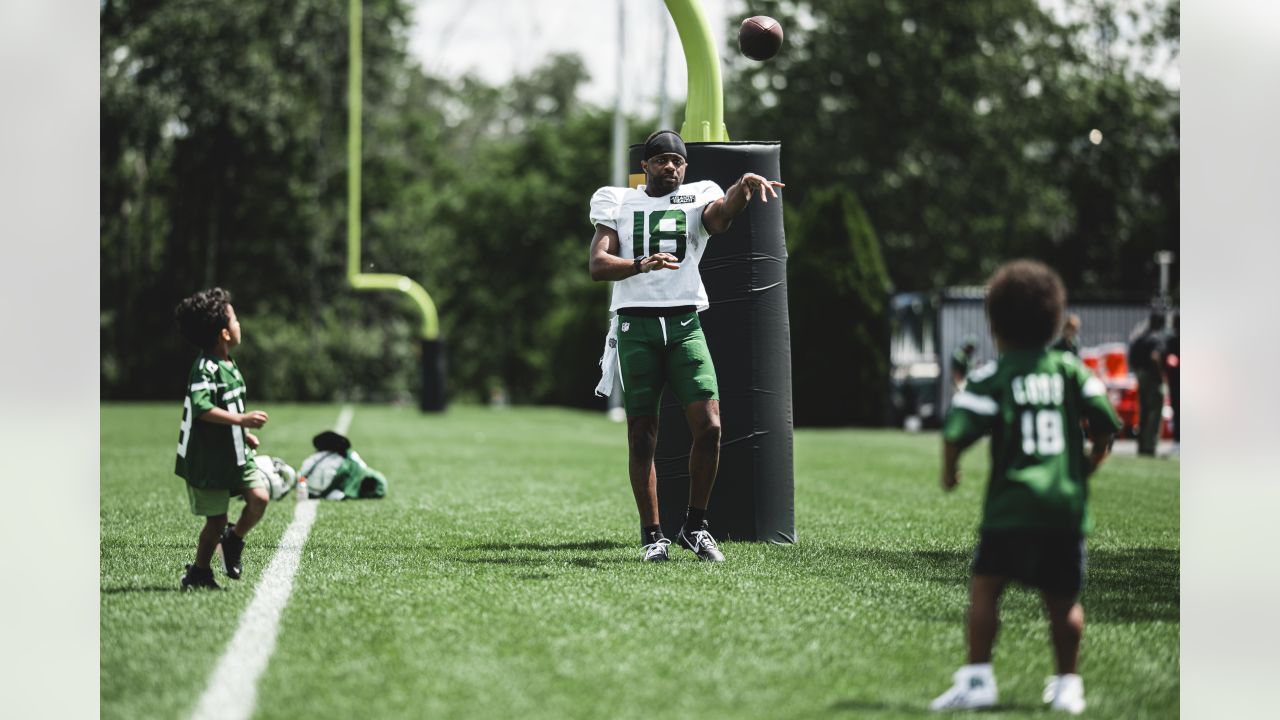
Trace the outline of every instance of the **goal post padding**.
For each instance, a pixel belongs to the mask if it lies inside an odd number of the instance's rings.
[[[700,315],[718,377],[722,422],[722,435],[719,471],[707,515],[713,535],[721,539],[795,543],[794,519],[793,425],[791,395],[791,366],[782,197],[763,203],[754,198],[726,232],[711,238],[699,267],[711,306]],[[682,523],[688,499],[691,435],[681,406],[668,387],[661,402],[656,464],[660,513],[665,534],[673,538]],[[747,171],[780,181],[780,142],[688,143],[689,163],[685,183],[711,179],[726,190]],[[642,144],[630,147],[630,173],[641,173]]]
[[[444,341],[438,338],[433,339],[421,338],[419,350],[421,388],[419,395],[419,407],[422,412],[441,412],[445,410],[448,402],[447,385],[446,347]]]

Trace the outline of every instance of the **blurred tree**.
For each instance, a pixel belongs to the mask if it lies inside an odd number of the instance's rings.
[[[802,209],[791,211],[788,220],[788,284],[790,299],[794,418],[797,425],[880,424],[884,420],[889,344],[887,306],[889,280],[875,232],[853,193],[845,188],[833,187],[812,191]]]
[[[1177,58],[1177,1],[1065,0],[1052,16],[1038,0],[971,0],[943,3],[903,0],[868,3],[761,0],[750,11],[777,17],[786,29],[787,44],[776,58],[760,64],[728,52],[727,115],[734,137],[782,139],[789,212],[798,220],[789,227],[796,423],[878,423],[888,378],[883,303],[890,289],[927,291],[954,284],[980,284],[998,264],[1014,257],[1038,257],[1058,268],[1074,297],[1146,300],[1155,288],[1153,253],[1178,247],[1178,91],[1146,72],[1161,53]],[[849,329],[813,323],[827,307],[839,307]],[[811,380],[842,382],[857,374],[857,384],[825,395]],[[883,261],[866,250],[882,240]],[[1102,133],[1100,144],[1090,140],[1094,128]]]
[[[386,356],[409,354],[413,341],[381,318],[405,315],[397,300],[344,292],[346,5],[315,1],[171,3],[106,0],[101,4],[101,196],[103,397],[173,397],[191,353],[173,333],[171,309],[186,294],[214,284],[232,289],[246,326],[246,343],[240,358],[251,378],[271,362],[289,366],[302,375],[287,385],[254,385],[257,397],[325,398],[350,389],[401,395],[414,369],[390,383],[368,362],[329,376],[307,371],[317,365],[308,359],[352,340],[329,336],[343,328],[375,327]],[[364,49],[366,121],[368,223],[405,245],[426,228],[424,213],[414,213],[424,178],[433,167],[440,113],[413,106],[434,90],[408,60],[404,45],[410,7],[397,0],[370,0],[365,3]],[[268,356],[264,351],[276,338],[254,337],[255,319],[268,329],[298,323],[288,355]],[[412,247],[387,252],[396,263],[415,258]],[[325,308],[338,308],[336,317],[323,316]]]
[[[175,398],[192,354],[173,332],[171,309],[184,295],[214,283],[232,289],[244,324],[246,343],[237,356],[260,399],[404,398],[417,387],[412,307],[395,295],[353,292],[345,286],[346,6],[317,2],[168,4],[109,1],[102,4],[102,392],[104,397]],[[425,74],[405,53],[408,2],[365,2],[363,210],[365,271],[405,273],[422,281],[437,302],[449,347],[450,388],[463,399],[480,400],[500,386],[516,401],[603,406],[591,392],[607,311],[607,286],[591,283],[585,269],[588,242],[587,197],[608,175],[608,117],[575,101],[587,73],[577,57],[559,56],[499,89],[469,77],[449,84]]]
[[[1135,25],[1131,8],[1154,0],[1066,2],[1070,20],[1052,18],[1035,0],[834,2],[758,1],[751,11],[775,15],[787,26],[787,45],[777,59],[758,64],[729,53],[728,119],[735,136],[781,139],[787,193],[798,420],[817,423],[876,422],[883,395],[885,277],[901,290],[980,281],[1003,258],[1029,254],[1055,263],[1074,292],[1143,287],[1153,249],[1178,246],[1178,93],[1134,67],[1177,48],[1177,2]],[[315,1],[177,3],[104,0],[101,6],[101,286],[102,395],[106,398],[177,398],[191,355],[172,329],[171,309],[182,296],[216,283],[235,291],[247,338],[239,358],[259,399],[398,398],[416,389],[412,305],[396,295],[352,292],[345,286],[346,6]],[[440,310],[454,397],[481,401],[499,386],[515,401],[604,407],[591,393],[606,317],[608,286],[587,276],[588,197],[608,180],[609,116],[576,100],[588,72],[577,57],[559,56],[497,88],[473,77],[444,81],[424,73],[406,52],[409,0],[366,0],[364,34],[364,270],[405,273],[424,283]],[[849,315],[851,328],[820,328],[806,323],[832,306]],[[828,373],[838,374],[842,393],[820,398],[805,383]],[[1103,132],[1101,145],[1087,140],[1093,127]]]
[[[893,285],[902,290],[926,290],[949,284],[980,283],[998,263],[1015,256],[1039,257],[1056,265],[1071,288],[1097,294],[1145,290],[1153,251],[1178,247],[1178,92],[1137,70],[1131,60],[1143,48],[1177,52],[1177,5],[1095,0],[1063,3],[1071,20],[1054,18],[1035,0],[990,0],[941,3],[903,0],[870,3],[761,1],[751,11],[777,16],[787,30],[787,47],[769,63],[754,63],[730,52],[729,115],[735,136],[783,140],[791,204],[804,204],[808,193],[839,185],[855,189],[880,237]],[[1123,13],[1131,26],[1138,13],[1156,19],[1126,45],[1111,28]],[[1094,127],[1103,132],[1101,145],[1088,140]]]
[[[599,111],[574,112],[576,89],[587,77],[579,58],[557,55],[541,67],[501,89],[498,102],[489,102],[490,90],[473,81],[464,82],[463,102],[474,92],[473,123],[488,128],[470,155],[468,169],[446,190],[427,246],[448,261],[429,272],[431,287],[447,311],[442,320],[453,355],[466,358],[452,378],[472,394],[502,388],[514,402],[548,402],[592,407],[601,402],[593,396],[597,359],[607,320],[607,285],[591,282],[585,267],[591,231],[586,213],[590,194],[608,180],[609,118]]]

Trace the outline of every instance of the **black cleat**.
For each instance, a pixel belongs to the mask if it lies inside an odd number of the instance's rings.
[[[670,540],[664,538],[658,538],[652,543],[641,546],[643,548],[642,561],[647,562],[663,562],[669,560],[668,551]]]
[[[185,567],[186,572],[181,579],[181,589],[185,591],[190,590],[202,589],[221,590],[221,588],[214,579],[213,572],[211,568],[202,569],[188,563]]]
[[[677,541],[681,546],[691,551],[701,560],[712,562],[722,562],[726,559],[717,546],[704,521],[699,529],[693,531],[683,527],[678,536]]]
[[[233,525],[227,525],[220,539],[221,552],[223,569],[229,578],[239,580],[242,574],[242,551],[246,542],[234,533]]]

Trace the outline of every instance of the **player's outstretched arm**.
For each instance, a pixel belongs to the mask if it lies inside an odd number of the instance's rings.
[[[623,280],[641,273],[664,269],[679,269],[675,255],[663,252],[653,254],[635,261],[619,257],[620,242],[616,230],[605,225],[597,224],[595,234],[592,241],[589,262],[589,270],[591,278],[596,281],[614,281]]]
[[[712,234],[718,234],[727,230],[735,217],[743,211],[754,193],[758,192],[760,200],[767,203],[769,196],[778,197],[777,189],[785,187],[784,183],[769,180],[754,173],[746,173],[726,191],[725,196],[711,203],[704,209],[702,219],[704,227]]]

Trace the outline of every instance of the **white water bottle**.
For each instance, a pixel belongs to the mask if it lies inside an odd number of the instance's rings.
[[[305,476],[300,475],[295,490],[297,502],[302,502],[308,500],[308,488]]]

